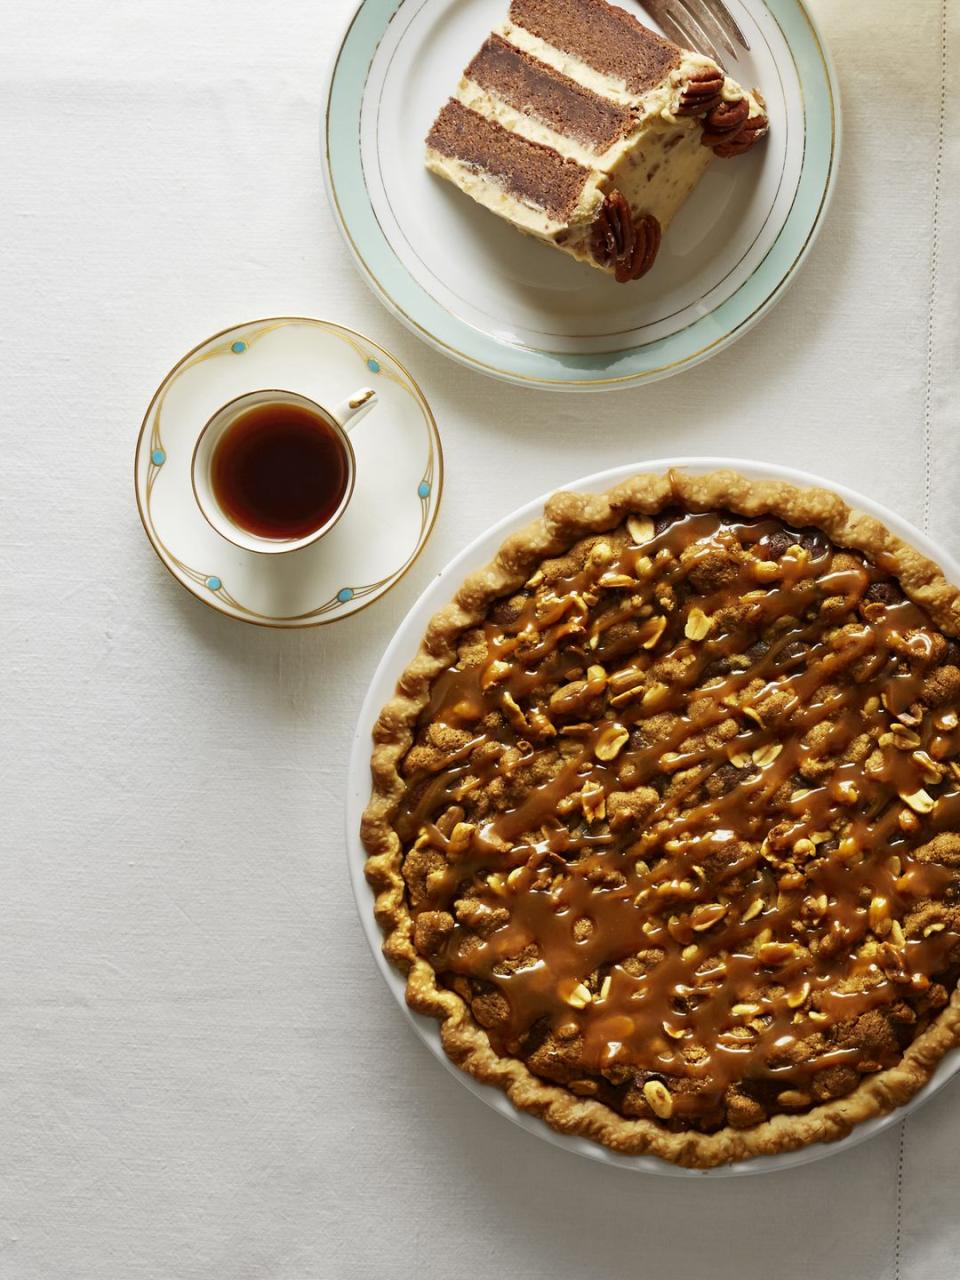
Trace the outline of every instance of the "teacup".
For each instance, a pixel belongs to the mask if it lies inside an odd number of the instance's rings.
[[[254,390],[231,401],[214,412],[197,439],[192,462],[192,482],[196,501],[205,519],[222,537],[245,550],[268,554],[282,554],[308,547],[326,535],[344,515],[353,494],[357,463],[348,433],[376,403],[376,392],[364,387],[331,410],[297,392],[275,389]]]

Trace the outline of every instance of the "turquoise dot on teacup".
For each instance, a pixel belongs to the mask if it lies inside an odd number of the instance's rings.
[[[367,361],[367,366],[370,371],[375,374],[381,371],[380,363],[374,358],[370,357]]]
[[[337,600],[342,603],[346,603],[353,599],[354,593],[353,589],[348,587],[340,589],[337,593]]]
[[[237,340],[231,346],[231,350],[233,353],[240,354],[246,351],[247,347],[247,343],[241,340]]]
[[[215,592],[221,589],[222,583],[219,577],[211,576],[206,579],[205,585],[211,590]]]
[[[417,491],[420,498],[424,499],[430,496],[431,490],[431,484],[423,480],[419,485]]]
[[[164,449],[158,448],[152,451],[151,456],[151,460],[154,465],[159,467],[166,461],[166,455]]]

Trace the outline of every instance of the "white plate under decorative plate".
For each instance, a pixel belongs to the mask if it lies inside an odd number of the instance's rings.
[[[440,502],[443,474],[441,445],[433,415],[418,385],[390,353],[361,334],[330,322],[298,317],[282,317],[249,322],[215,335],[187,354],[164,380],[151,401],[140,432],[134,467],[137,501],[146,532],[163,564],[197,598],[230,617],[268,627],[306,627],[338,621],[373,603],[397,582],[417,557],[432,530]],[[221,537],[204,518],[196,502],[191,479],[192,454],[201,429],[217,409],[246,392],[261,388],[293,390],[325,406],[334,406],[360,386],[375,386],[379,402],[350,435],[357,459],[357,480],[349,507],[334,529],[313,545],[282,555],[265,556],[239,547]]]
[[[405,978],[383,957],[381,932],[374,917],[373,894],[364,877],[365,853],[359,837],[361,816],[370,798],[370,760],[373,728],[380,710],[394,695],[398,679],[416,653],[428,623],[438,609],[449,602],[466,576],[491,560],[505,538],[542,514],[546,494],[504,518],[458,554],[429,586],[399,626],[374,676],[362,708],[351,755],[347,789],[347,846],[350,875],[362,925],[384,979],[419,1038],[462,1085],[502,1115],[529,1132],[564,1149],[620,1169],[678,1177],[720,1177],[764,1173],[808,1163],[846,1150],[885,1130],[928,1099],[960,1070],[960,1048],[944,1056],[928,1083],[903,1107],[858,1125],[849,1136],[837,1142],[814,1144],[793,1152],[765,1156],[709,1170],[684,1169],[652,1156],[623,1156],[586,1139],[557,1133],[538,1118],[516,1109],[500,1089],[483,1084],[454,1066],[443,1051],[437,1021],[411,1012],[405,1001]],[[854,507],[873,515],[935,562],[953,582],[960,583],[960,563],[900,516],[866,497],[815,475],[770,464],[736,459],[707,457],[655,459],[607,470],[575,481],[564,488],[582,492],[602,492],[638,472],[662,473],[677,467],[698,475],[727,466],[752,479],[771,479],[831,489]]]
[[[836,171],[840,131],[836,82],[820,37],[801,0],[725,0],[750,46],[727,70],[747,87],[761,86],[772,124],[767,140],[747,156],[712,166],[669,230],[654,268],[642,283],[624,286],[524,236],[424,169],[424,140],[430,124],[486,35],[506,14],[509,0],[362,0],[339,47],[328,88],[322,146],[328,192],[342,231],[367,281],[391,311],[434,346],[464,363],[513,382],[579,390],[632,385],[668,375],[705,359],[745,332],[780,296],[819,229]],[[636,0],[618,0],[651,26],[655,25]]]

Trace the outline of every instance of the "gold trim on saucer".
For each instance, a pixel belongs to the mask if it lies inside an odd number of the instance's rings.
[[[435,525],[442,500],[444,471],[442,443],[435,417],[420,386],[407,369],[390,351],[360,332],[334,322],[306,316],[283,316],[247,321],[216,332],[191,348],[166,374],[148,404],[139,432],[134,457],[134,487],[139,517],[149,541],[164,568],[201,603],[226,617],[270,629],[304,629],[331,624],[364,611],[394,588],[422,554]],[[344,341],[364,362],[370,371],[408,391],[423,414],[428,430],[428,459],[417,490],[421,505],[421,523],[414,552],[397,570],[374,582],[342,589],[311,611],[286,617],[272,617],[250,609],[233,596],[216,573],[205,573],[184,563],[169,548],[154,527],[150,507],[153,490],[167,458],[161,431],[161,417],[167,393],[177,377],[200,363],[231,351],[239,355],[260,338],[289,324],[304,324],[318,327]],[[328,615],[340,606],[376,593],[376,597],[337,617]],[[141,500],[140,475],[144,447],[149,448]],[[220,339],[231,339],[212,347]],[[190,583],[203,590],[192,590]]]

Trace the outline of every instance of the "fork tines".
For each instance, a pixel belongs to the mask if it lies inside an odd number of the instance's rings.
[[[668,37],[684,45],[689,45],[721,62],[725,56],[721,49],[735,59],[738,55],[737,45],[748,51],[750,46],[732,15],[722,0],[645,0],[644,6]]]

